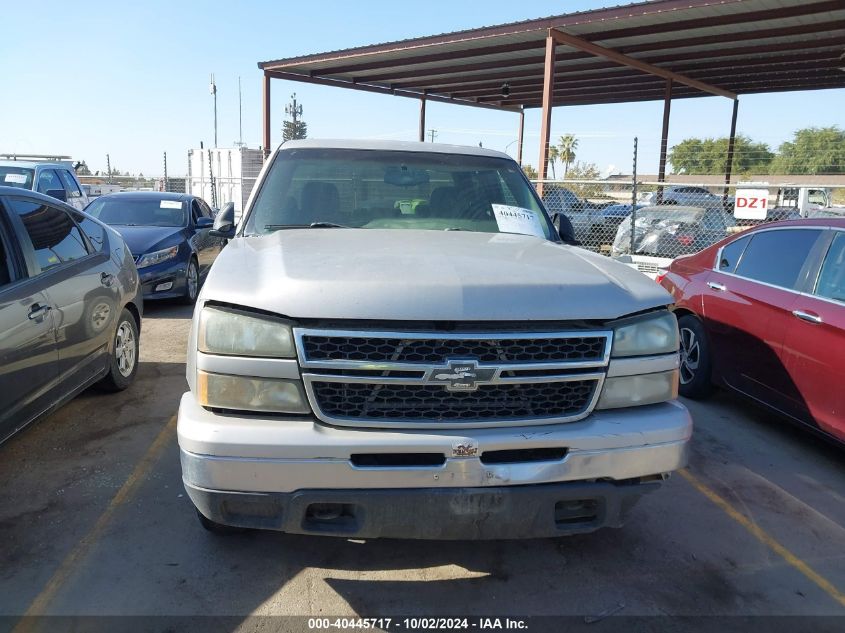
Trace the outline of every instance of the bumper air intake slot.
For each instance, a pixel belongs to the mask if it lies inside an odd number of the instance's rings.
[[[482,463],[486,465],[561,461],[567,454],[568,448],[558,447],[550,448],[514,449],[506,450],[486,451],[482,453],[480,459]]]
[[[372,468],[411,467],[431,467],[442,466],[446,461],[445,455],[441,453],[370,453],[366,454],[355,454],[351,455],[350,460],[355,467]]]

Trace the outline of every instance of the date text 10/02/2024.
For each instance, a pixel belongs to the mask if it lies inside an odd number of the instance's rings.
[[[399,630],[409,631],[426,630],[527,630],[527,622],[523,619],[486,617],[464,618],[420,617],[397,618],[308,618],[308,629],[317,631],[335,629],[369,629],[386,631]]]

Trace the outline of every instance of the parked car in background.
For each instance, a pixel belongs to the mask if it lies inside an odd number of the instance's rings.
[[[673,258],[680,255],[694,253],[728,236],[728,228],[735,223],[733,217],[718,207],[697,207],[660,205],[637,209],[635,235],[632,254],[666,258]],[[631,252],[631,214],[618,225],[611,253],[616,256]]]
[[[723,203],[723,196],[715,195],[704,187],[687,185],[672,185],[663,187],[662,198],[656,190],[643,197],[642,202],[649,205],[663,204],[668,205],[705,206],[713,205],[721,207]]]
[[[194,303],[200,286],[224,243],[221,238],[210,235],[214,216],[208,204],[200,198],[186,194],[159,192],[120,192],[99,197],[93,201],[87,209],[90,214],[116,229],[126,241],[133,254],[140,275],[145,299],[179,298],[188,303]]]
[[[676,259],[659,280],[675,299],[681,338],[680,394],[693,398],[706,398],[714,384],[733,390],[789,418],[845,443],[845,390],[841,387],[845,369],[845,219],[827,218],[772,223],[752,228],[714,245],[697,254]]]
[[[620,206],[609,204],[598,204],[578,196],[569,189],[553,184],[548,184],[544,187],[543,202],[551,215],[562,214],[569,219],[576,239],[582,244],[594,248],[605,242],[609,245],[615,232],[616,224],[614,214],[605,215],[605,210],[611,206]]]
[[[63,160],[35,161],[19,160],[0,160],[0,186],[14,187],[36,191],[60,200],[69,204],[78,210],[83,210],[89,202],[87,194],[77,178],[71,162]]]
[[[139,331],[141,327],[142,301],[137,271],[130,252],[119,234],[88,215],[53,198],[18,188],[0,187],[0,387],[0,443],[41,415],[57,407],[90,385],[97,383],[109,390],[124,390],[133,380],[137,371]]]

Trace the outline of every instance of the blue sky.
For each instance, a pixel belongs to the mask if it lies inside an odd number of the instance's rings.
[[[254,148],[261,143],[261,74],[255,62],[606,6],[614,1],[511,0],[402,2],[378,0],[299,2],[284,1],[166,2],[73,2],[40,1],[36,10],[28,3],[6,3],[0,28],[0,55],[3,65],[0,105],[0,152],[66,153],[86,161],[93,170],[104,170],[106,152],[117,169],[160,175],[165,150],[171,176],[187,171],[186,150],[213,142],[213,109],[208,87],[210,73],[214,71],[218,87],[218,135],[221,148],[238,140],[237,77],[243,81],[243,139]],[[284,103],[296,91],[312,138],[365,137],[416,140],[418,103],[414,100],[273,80],[273,144],[280,142]],[[644,103],[556,108],[553,115],[552,136],[573,133],[579,138],[578,158],[629,173],[633,135],[640,137],[641,171],[656,171],[662,111],[661,102]],[[845,90],[742,96],[737,131],[776,147],[797,129],[808,126],[845,125]],[[437,129],[439,142],[478,145],[515,153],[518,115],[450,105],[428,104],[427,127]],[[726,99],[714,97],[676,101],[672,111],[670,145],[690,136],[725,136],[729,129],[731,103]],[[526,113],[525,162],[537,165],[539,111]]]

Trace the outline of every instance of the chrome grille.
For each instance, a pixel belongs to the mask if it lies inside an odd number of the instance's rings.
[[[597,380],[572,380],[574,381],[533,384],[494,384],[481,386],[474,392],[451,392],[438,385],[424,385],[313,382],[313,391],[322,411],[329,416],[360,419],[431,422],[501,420],[553,418],[580,414],[586,410],[591,400],[597,384]]]
[[[588,416],[599,397],[609,359],[612,337],[611,331],[533,332],[383,332],[360,330],[293,329],[306,392],[316,416],[330,424],[373,427],[448,428],[531,425],[575,421]]]
[[[413,339],[364,336],[325,336],[305,335],[303,339],[303,349],[308,360],[349,360],[373,362],[396,362],[441,364],[452,358],[473,359],[487,363],[530,363],[564,361],[594,361],[602,359],[606,341],[604,336],[561,338],[495,339],[488,340],[456,338],[452,339],[432,338]]]

